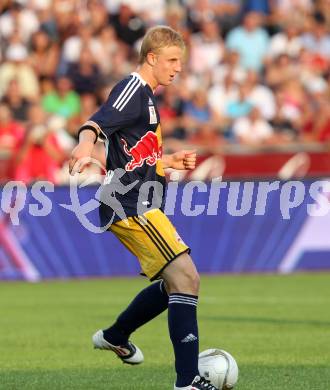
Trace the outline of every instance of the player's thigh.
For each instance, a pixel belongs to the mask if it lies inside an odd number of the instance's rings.
[[[179,256],[170,264],[162,271],[161,276],[164,280],[168,293],[173,293],[177,292],[190,294],[197,295],[199,291],[199,276],[195,265],[192,260],[191,256],[187,253],[184,253]]]
[[[110,229],[119,239],[139,260],[143,273],[147,275],[151,281],[160,277],[163,270],[167,268],[170,264],[184,253],[190,251],[189,247],[184,243],[167,217],[161,210],[156,209],[150,211],[139,217],[130,217],[126,220],[113,224]]]

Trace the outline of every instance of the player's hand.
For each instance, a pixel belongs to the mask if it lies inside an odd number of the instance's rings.
[[[71,157],[69,163],[69,172],[71,175],[75,175],[77,173],[81,173],[88,164],[90,161],[94,145],[93,143],[89,142],[80,142],[73,150],[71,154]]]
[[[196,159],[197,155],[196,150],[182,150],[171,155],[172,159],[171,168],[179,170],[191,170],[195,168],[196,166]]]

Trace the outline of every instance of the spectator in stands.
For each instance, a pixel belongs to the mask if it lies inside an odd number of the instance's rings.
[[[292,58],[297,58],[302,48],[302,40],[300,34],[301,28],[299,28],[299,24],[293,21],[285,25],[283,30],[274,35],[271,39],[269,47],[267,53],[267,58],[271,61],[281,55],[286,55]]]
[[[97,101],[95,95],[91,93],[88,93],[81,95],[81,108],[80,112],[76,115],[71,117],[68,121],[67,130],[69,135],[77,142],[78,138],[77,132],[82,123],[85,123],[97,109]]]
[[[311,0],[275,0],[270,4],[272,4],[273,16],[274,20],[280,25],[283,23],[287,24],[291,23],[293,18],[300,23],[304,21],[302,20],[311,12],[313,5]]]
[[[276,106],[276,112],[274,118],[270,122],[272,126],[275,133],[278,134],[282,134],[286,136],[287,140],[293,141],[297,139],[298,135],[298,131],[295,126],[295,124],[292,118],[288,117],[286,110],[283,110],[283,95],[279,89],[275,94]]]
[[[212,122],[214,118],[213,113],[208,103],[207,99],[207,95],[205,89],[200,88],[195,91],[194,92],[191,100],[184,102],[183,113],[184,117],[183,122],[188,132],[194,132],[203,124]]]
[[[200,31],[200,27],[202,23],[207,22],[214,19],[216,15],[214,7],[213,8],[208,0],[195,0],[191,1],[184,1],[184,4],[187,8],[187,23],[190,30],[194,33]]]
[[[23,181],[25,183],[30,183],[36,180],[48,180],[55,183],[57,182],[56,174],[63,162],[67,157],[60,148],[54,133],[49,131],[46,115],[39,104],[34,104],[29,110],[26,136],[20,149],[16,156],[16,164],[15,179]]]
[[[56,82],[56,89],[45,94],[42,98],[42,106],[45,112],[49,113],[56,114],[65,118],[69,118],[76,115],[80,112],[80,98],[78,94],[73,90],[71,80],[65,76],[59,76]]]
[[[159,97],[158,109],[162,120],[162,134],[164,138],[168,138],[185,139],[186,135],[186,131],[182,125],[183,103],[179,98],[177,88],[174,84],[168,87],[163,89],[162,93]]]
[[[276,110],[276,106],[275,97],[272,91],[268,86],[264,85],[259,82],[259,74],[251,70],[247,73],[247,77],[245,83],[247,87],[248,93],[247,99],[252,105],[258,108],[263,118],[267,120],[271,120],[275,115]]]
[[[133,62],[128,60],[129,55],[128,53],[127,46],[120,45],[118,49],[113,54],[111,61],[111,73],[108,77],[103,79],[110,84],[114,83],[120,80],[123,76],[128,74],[132,72],[135,68]]]
[[[302,44],[305,49],[314,54],[315,57],[322,59],[327,62],[330,61],[330,35],[326,23],[325,19],[322,14],[314,17],[311,23],[311,31],[307,33],[302,36]]]
[[[247,69],[252,69],[259,72],[263,66],[263,62],[267,52],[269,42],[269,38],[267,33],[261,26],[262,17],[261,14],[254,12],[249,12],[244,16],[243,25],[235,28],[229,32],[226,42],[227,47],[231,50],[237,51],[240,55],[240,60],[243,67]]]
[[[330,113],[329,94],[328,90],[323,93],[320,93],[315,96],[314,105],[314,110],[310,109],[305,118],[305,122],[303,126],[300,135],[300,139],[306,142],[326,142],[330,144]]]
[[[104,0],[103,2],[107,11],[108,14],[117,14],[119,11],[120,4],[124,1],[122,0]]]
[[[40,79],[40,84],[41,94],[40,92],[41,97],[42,97],[49,94],[54,93],[54,92],[56,88],[56,79],[54,78],[45,78],[41,80]]]
[[[99,50],[101,51],[94,55],[94,59],[97,63],[104,78],[107,79],[111,77],[111,73],[113,69],[113,58],[119,50],[123,50],[123,46],[120,43],[116,35],[115,29],[111,26],[105,26],[101,31],[99,35],[99,45],[100,43]],[[108,58],[105,62],[104,58]]]
[[[5,62],[0,65],[0,99],[7,89],[11,80],[16,79],[24,99],[25,98],[34,100],[39,97],[39,85],[38,80],[33,68],[27,63],[28,55],[28,51],[24,45],[20,43],[13,43],[7,49],[5,55]]]
[[[110,16],[110,24],[114,26],[117,36],[126,44],[130,47],[133,47],[138,40],[144,36],[146,29],[144,21],[132,10],[131,6],[126,3],[122,3],[119,8],[118,13]]]
[[[41,30],[33,34],[31,41],[31,51],[29,57],[29,62],[32,66],[37,76],[41,79],[47,77],[53,77],[56,72],[58,64],[59,58],[59,49],[57,45],[51,42],[50,37],[43,31]]]
[[[248,99],[249,94],[250,92],[249,85],[246,83],[239,86],[239,93],[237,98],[232,100],[233,101],[228,101],[226,116],[231,119],[240,118],[238,117],[246,116],[251,112],[252,106]]]
[[[233,80],[237,83],[243,82],[246,77],[246,70],[241,66],[240,61],[240,57],[238,52],[229,50],[225,50],[223,61],[213,68],[211,82],[215,84],[219,83],[223,83],[227,75],[231,72]]]
[[[145,22],[148,26],[152,26],[156,24],[164,24],[165,14],[165,10],[166,0],[146,0],[142,1],[138,0],[125,0],[125,2],[129,4],[133,11],[135,13],[141,17]]]
[[[56,29],[56,22],[54,16],[53,8],[54,2],[51,0],[29,0],[29,5],[30,9],[34,11],[38,18],[39,22],[39,31],[44,31],[51,39],[53,43],[57,40]]]
[[[318,0],[314,2],[314,6],[315,8],[314,10],[316,14],[322,14],[328,26],[330,25],[330,12],[329,1],[327,0]]]
[[[269,62],[266,67],[265,72],[265,81],[271,88],[275,89],[279,87],[285,83],[293,78],[297,77],[297,74],[299,74],[299,66],[296,61],[287,55],[288,54],[283,53]]]
[[[327,142],[330,146],[330,109],[329,96],[323,100],[317,116],[316,117],[315,124],[313,129],[313,133],[316,141]]]
[[[69,155],[76,144],[78,140],[78,131],[82,123],[85,123],[97,109],[98,105],[95,94],[83,94],[81,97],[81,110],[79,114],[70,118],[70,119],[61,123],[60,119],[64,119],[57,116],[52,116],[48,121],[48,125],[49,131],[53,131],[56,138],[57,144],[64,155]],[[60,183],[67,183],[70,179],[68,164],[67,160],[63,165],[56,170],[56,176]],[[103,154],[102,162],[104,159],[105,150],[103,142],[97,142],[94,147],[93,158],[97,158]],[[95,166],[87,171],[90,172],[95,170]]]
[[[268,122],[263,119],[258,108],[257,107],[253,107],[247,116],[244,116],[235,120],[233,124],[233,132],[238,141],[242,144],[249,145],[257,146],[267,142],[271,141],[273,137],[273,130],[271,126]]]
[[[0,103],[0,159],[5,162],[0,165],[0,179],[5,180],[9,180],[13,178],[13,173],[15,157],[22,143],[24,135],[24,129],[21,124],[20,124],[13,119],[10,109],[8,105],[4,103]]]
[[[92,54],[94,58],[98,58],[102,52],[102,47],[98,37],[93,35],[93,31],[91,26],[87,24],[83,24],[79,29],[77,34],[71,36],[64,41],[62,53],[63,69],[65,71],[68,65],[72,63],[78,63],[82,48],[87,47]],[[105,62],[104,54],[102,56]]]
[[[30,101],[22,96],[19,85],[16,79],[13,79],[9,82],[7,90],[3,97],[2,102],[6,104],[10,107],[14,120],[20,122],[25,122],[27,119],[27,115],[28,109],[30,105]]]
[[[299,70],[300,80],[304,81],[308,80],[317,76],[324,78],[329,71],[329,61],[324,59],[319,56],[309,52],[305,49],[302,49],[297,62],[297,66]]]
[[[314,124],[318,117],[318,112],[322,95],[327,93],[327,87],[325,81],[321,78],[308,79],[302,83],[298,75],[282,84],[281,87],[277,88],[276,96],[277,102],[277,113],[273,121],[276,131],[291,133],[291,139],[300,139],[302,133],[307,140],[307,132],[311,134]]]
[[[35,12],[22,4],[24,3],[16,0],[11,3],[10,7],[4,14],[0,16],[0,36],[8,42],[15,31],[18,33],[20,40],[26,44],[29,42],[31,35],[39,29],[39,21],[37,16]]]
[[[166,12],[166,24],[173,28],[174,30],[178,31],[184,36],[185,36],[188,30],[187,31],[186,20],[186,16],[185,9],[178,4],[174,3],[172,3],[167,7]]]
[[[80,53],[79,60],[75,63],[71,64],[68,70],[67,74],[67,78],[72,81],[74,90],[79,94],[92,93],[96,93],[98,88],[101,83],[101,75],[100,70],[96,61],[92,53],[88,47],[83,47]]]
[[[286,81],[279,89],[278,92],[278,106],[279,114],[283,119],[284,121],[289,122],[291,126],[295,131],[298,135],[303,122],[303,114],[305,110],[308,103],[308,98],[306,92],[304,88],[300,82],[298,77]]]
[[[85,15],[84,22],[88,24],[91,28],[94,36],[99,35],[103,29],[107,26],[108,22],[108,16],[106,8],[104,4],[98,0],[88,0]]]
[[[222,29],[225,34],[236,25],[239,23],[239,18],[241,13],[241,9],[244,2],[243,0],[213,0],[209,2],[209,3],[215,13],[216,17],[220,24]]]
[[[79,9],[79,5],[78,1],[74,0],[52,0],[52,12],[55,29],[54,33],[59,44],[61,48],[64,42],[71,36],[76,35],[78,31],[82,28],[80,18]]]
[[[209,21],[205,21],[201,23],[201,31],[192,35],[191,39],[190,56],[190,67],[194,73],[203,73],[211,71],[222,59],[224,54],[224,45],[221,36],[221,34],[218,23],[214,19]]]
[[[233,71],[231,74],[230,72],[225,75],[223,82],[216,83],[209,89],[208,94],[208,101],[210,106],[213,110],[218,116],[219,120],[221,120],[226,117],[228,110],[228,105],[232,102],[238,100],[239,95],[239,91],[237,83],[235,83],[234,78]]]

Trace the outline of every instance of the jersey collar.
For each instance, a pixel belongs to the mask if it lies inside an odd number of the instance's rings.
[[[147,83],[143,78],[142,78],[140,74],[136,72],[132,72],[131,75],[136,77],[140,80],[144,87]]]

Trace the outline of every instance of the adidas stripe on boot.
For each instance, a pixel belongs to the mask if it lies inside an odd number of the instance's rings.
[[[98,330],[92,337],[92,341],[95,349],[110,350],[114,352],[124,363],[133,365],[142,363],[144,361],[144,357],[142,351],[135,345],[129,341],[126,344],[118,346],[112,345],[108,341],[104,339],[102,330]]]

